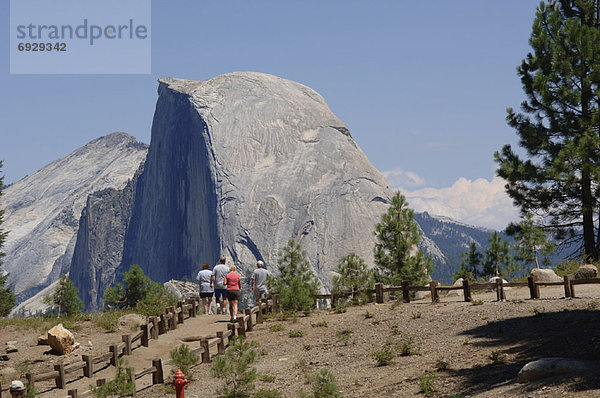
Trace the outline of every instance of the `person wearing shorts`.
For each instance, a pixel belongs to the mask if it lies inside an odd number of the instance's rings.
[[[255,302],[259,303],[262,298],[268,293],[267,285],[267,281],[270,275],[268,270],[264,269],[264,263],[260,259],[257,263],[256,268],[253,272],[251,282],[251,288],[254,294]]]
[[[202,300],[204,309],[204,314],[213,315],[212,306],[213,289],[211,284],[212,272],[209,268],[209,264],[205,263],[203,265],[203,269],[198,273],[197,277],[199,284],[199,290],[200,296]]]
[[[235,322],[237,318],[238,304],[240,297],[240,292],[241,288],[239,275],[236,271],[235,265],[230,266],[230,272],[226,275],[224,283],[227,287],[227,294],[229,302],[230,314],[231,315],[230,320],[231,322]]]
[[[227,289],[223,284],[225,277],[229,271],[229,267],[225,264],[226,260],[222,255],[219,262],[214,268],[213,267],[210,287],[212,288],[214,284],[215,299],[217,307],[217,314],[221,313],[226,314],[227,312]]]

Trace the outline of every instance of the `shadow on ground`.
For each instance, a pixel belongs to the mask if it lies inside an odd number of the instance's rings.
[[[562,357],[586,360],[600,360],[600,310],[566,310],[559,312],[545,313],[541,307],[530,316],[490,322],[486,325],[481,326],[462,332],[473,341],[464,348],[477,350],[480,347],[498,348],[493,351],[500,355],[495,364],[490,358],[490,364],[467,369],[462,369],[453,372],[464,380],[464,393],[471,394],[487,391],[491,388],[514,383],[518,372],[528,362],[545,357]],[[600,388],[600,376],[596,375],[569,376],[569,388],[576,392]],[[545,381],[545,385],[566,382],[564,378]],[[503,355],[509,358],[506,362],[501,361]]]

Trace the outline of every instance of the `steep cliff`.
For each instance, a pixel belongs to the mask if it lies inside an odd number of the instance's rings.
[[[202,262],[214,263],[221,252],[247,273],[260,258],[269,266],[275,266],[279,250],[291,239],[297,239],[302,244],[316,273],[326,286],[331,282],[329,272],[344,255],[354,251],[368,261],[372,258],[373,226],[385,210],[391,193],[384,178],[370,163],[353,139],[345,125],[333,114],[322,97],[310,88],[288,80],[259,73],[239,72],[219,76],[207,81],[191,81],[169,78],[160,80],[158,100],[152,128],[152,139],[143,176],[134,204],[132,221],[127,232],[123,258],[119,273],[127,270],[131,264],[139,264],[148,275],[159,281],[193,275]]]
[[[86,202],[87,195],[95,191],[109,188],[122,189],[146,156],[147,146],[137,142],[135,138],[123,133],[114,133],[94,140],[68,155],[49,164],[35,173],[24,178],[6,189],[1,199],[0,206],[6,209],[4,227],[9,233],[4,249],[6,253],[4,269],[10,273],[9,283],[14,286],[19,302],[30,297],[57,279],[60,274],[68,271],[74,247],[80,214]]]
[[[322,97],[310,88],[291,81],[260,73],[238,72],[216,77],[207,81],[190,81],[170,78],[159,80],[158,97],[152,128],[152,139],[143,171],[135,183],[133,194],[90,199],[90,208],[84,211],[71,271],[90,309],[100,305],[105,284],[112,280],[115,261],[122,255],[122,261],[116,271],[117,277],[134,264],[139,264],[151,278],[163,282],[173,278],[193,277],[203,262],[214,264],[222,253],[247,276],[259,258],[275,270],[279,250],[292,238],[302,244],[316,273],[327,287],[330,282],[330,272],[341,258],[350,252],[356,252],[368,262],[372,259],[373,227],[386,208],[391,193],[382,175],[372,166],[351,136],[347,128],[331,111]],[[98,232],[107,221],[100,214],[114,213],[115,200],[122,204],[132,199],[131,220],[118,216],[116,239],[110,238],[113,252],[110,260],[100,258],[84,247],[106,235]],[[126,231],[121,254],[118,241],[125,226]],[[127,213],[124,207],[119,207],[121,216]]]

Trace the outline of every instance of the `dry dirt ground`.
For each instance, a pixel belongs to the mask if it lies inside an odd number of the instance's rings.
[[[257,389],[276,389],[285,397],[295,397],[298,390],[310,391],[310,385],[306,383],[307,376],[326,368],[335,376],[344,397],[370,397],[383,396],[400,397],[425,396],[420,387],[420,377],[435,371],[432,381],[436,397],[468,396],[475,397],[600,397],[600,373],[562,376],[527,384],[516,383],[516,374],[527,362],[544,357],[562,357],[600,361],[600,286],[577,286],[578,298],[563,300],[561,287],[542,288],[542,300],[528,300],[528,289],[514,288],[506,292],[507,302],[495,302],[495,293],[474,293],[474,300],[484,300],[482,305],[461,302],[462,297],[442,296],[442,303],[432,304],[426,299],[406,304],[391,301],[357,307],[349,307],[346,313],[319,310],[310,315],[286,320],[271,318],[248,334],[248,338],[259,343],[256,367],[260,375],[256,385]],[[222,316],[202,316],[191,322],[186,321],[186,326],[152,341],[149,349],[137,348],[129,359],[143,367],[154,357],[169,358],[168,351],[180,343],[185,335],[211,334],[211,330],[223,330],[225,322]],[[5,368],[22,369],[26,361],[44,360],[28,365],[31,370],[65,358],[42,353],[48,349],[35,346],[38,331],[18,331],[7,328],[0,330],[0,341],[17,340],[19,344],[19,355],[11,354],[9,362],[0,362],[0,371],[5,379]],[[85,325],[74,334],[82,346],[73,356],[73,360],[87,352],[106,352],[108,344],[119,342],[122,332],[106,333],[90,325]],[[213,397],[223,381],[209,376],[211,364],[200,364],[191,369],[192,382],[186,387],[186,398]],[[399,343],[412,338],[411,346],[417,353],[407,356],[398,355],[386,366],[378,366],[371,353],[381,349],[387,340]],[[176,395],[161,386],[147,386],[149,375],[138,381],[138,397],[165,397]],[[57,390],[47,383],[43,397],[64,397],[66,391]],[[85,379],[77,381],[83,390],[90,382]],[[302,337],[290,337],[290,331],[302,331]],[[104,371],[108,379],[115,373],[110,367]],[[187,343],[195,349],[198,343]]]

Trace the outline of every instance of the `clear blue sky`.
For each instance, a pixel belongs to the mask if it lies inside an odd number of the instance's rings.
[[[114,131],[124,131],[148,143],[156,98],[157,78],[168,76],[204,80],[227,72],[248,70],[269,73],[306,84],[324,96],[331,108],[346,125],[371,162],[381,171],[400,170],[413,172],[420,180],[413,187],[448,187],[461,177],[472,180],[482,177],[490,181],[494,174],[493,152],[506,143],[516,143],[516,135],[505,123],[505,109],[509,106],[517,107],[524,98],[515,69],[529,50],[528,39],[538,0],[370,1],[335,0],[281,1],[210,1],[152,0],[152,73],[148,75],[9,75],[9,1],[1,1],[0,11],[5,39],[0,42],[2,58],[0,77],[2,118],[1,122],[0,159],[4,160],[5,183],[14,182],[93,139]]]

